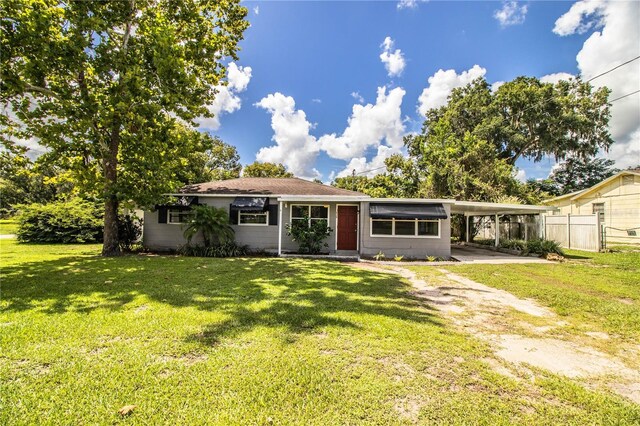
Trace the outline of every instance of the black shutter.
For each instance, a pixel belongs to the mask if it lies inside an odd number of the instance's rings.
[[[235,225],[237,225],[238,224],[238,220],[239,210],[232,208],[230,204],[229,217],[230,224]]]
[[[168,212],[166,207],[159,207],[158,210],[158,223],[162,223],[166,224],[167,222],[167,216]]]
[[[277,204],[275,205],[269,205],[268,207],[269,225],[278,225],[278,206]]]

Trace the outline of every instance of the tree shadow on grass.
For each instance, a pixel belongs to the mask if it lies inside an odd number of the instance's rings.
[[[344,313],[352,313],[382,316],[414,322],[440,324],[418,298],[410,294],[407,287],[396,276],[352,268],[336,262],[297,259],[293,260],[267,258],[231,259],[188,258],[173,256],[140,256],[113,258],[71,256],[58,260],[28,263],[17,266],[2,268],[3,282],[2,308],[5,312],[36,311],[48,314],[71,312],[89,313],[97,309],[107,309],[116,313],[130,309],[127,305],[137,297],[143,295],[154,301],[177,307],[190,307],[205,311],[222,312],[226,319],[218,323],[203,325],[203,331],[187,338],[210,346],[224,336],[235,336],[260,326],[283,327],[294,333],[302,333],[326,326],[356,328],[360,325],[346,319]]]

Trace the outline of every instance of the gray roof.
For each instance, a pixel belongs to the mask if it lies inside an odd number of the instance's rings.
[[[238,178],[234,179],[188,185],[180,189],[178,193],[191,194],[222,194],[237,195],[244,194],[277,195],[306,195],[329,196],[366,196],[366,194],[321,184],[297,178]]]

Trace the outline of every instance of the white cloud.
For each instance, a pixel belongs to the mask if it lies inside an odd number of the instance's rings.
[[[365,99],[361,96],[359,92],[355,91],[357,92],[352,92],[351,95],[357,102],[361,104],[365,102]]]
[[[389,77],[392,77],[401,75],[406,65],[404,57],[400,49],[393,50],[394,42],[388,35],[381,45],[383,51],[379,56],[387,71]]]
[[[472,68],[458,75],[454,69],[444,70],[440,69],[432,76],[428,78],[429,87],[425,88],[419,98],[418,105],[418,111],[424,117],[429,109],[436,108],[445,105],[449,95],[454,88],[465,86],[477,78],[482,77],[486,74],[486,69],[474,64]]]
[[[315,178],[321,175],[313,166],[319,151],[315,137],[309,134],[311,123],[307,121],[305,111],[295,109],[295,99],[277,92],[267,96],[259,101],[256,106],[267,110],[272,115],[271,126],[274,131],[272,140],[276,142],[275,146],[261,148],[256,156],[257,161],[280,163],[284,164],[288,170],[297,176],[305,178]]]
[[[429,0],[399,0],[397,4],[397,9],[413,9],[417,8],[419,3],[423,3]]]
[[[590,1],[579,1],[573,4],[569,11],[556,20],[553,32],[561,36],[567,36],[575,33],[582,34],[586,32],[593,27],[597,27],[604,24],[601,18],[606,5],[606,1],[596,0]]]
[[[253,9],[253,11],[255,15],[259,15],[260,10],[259,9],[259,4],[257,7],[256,5]]]
[[[600,31],[594,31],[584,43],[576,58],[582,78],[587,80],[637,56],[640,55],[640,25],[640,2],[599,1],[579,1],[557,20],[553,31],[559,35],[566,36],[601,27]],[[616,167],[623,168],[640,163],[640,95],[636,94],[613,103],[611,109],[610,131],[615,142],[605,156],[616,161]],[[640,61],[634,61],[592,81],[591,84],[597,87],[607,86],[612,92],[609,98],[614,99],[637,90],[640,86]]]
[[[362,105],[357,104],[353,106],[351,115],[348,121],[348,126],[340,136],[333,134],[324,135],[318,141],[321,148],[332,158],[347,160],[363,156],[370,147],[378,147],[384,143],[396,151],[400,150],[403,145],[404,126],[401,114],[401,106],[403,98],[406,92],[401,88],[395,88],[387,94],[385,87],[379,87],[375,105],[370,104]]]
[[[554,73],[550,74],[540,77],[540,81],[546,83],[551,83],[555,84],[561,80],[565,80],[567,81],[575,77],[574,75],[568,73],[562,72],[558,72],[560,73]]]
[[[494,17],[500,24],[503,27],[523,24],[525,20],[528,9],[527,5],[519,6],[518,2],[514,0],[502,1],[502,8],[494,12]]]
[[[376,155],[368,162],[365,156],[354,158],[352,158],[345,168],[341,171],[337,173],[336,177],[343,177],[352,175],[354,169],[358,175],[372,177],[378,174],[385,172],[386,168],[384,161],[392,155],[400,152],[400,150],[395,148],[383,145],[378,146]]]
[[[521,169],[517,169],[517,172],[515,176],[516,179],[522,182],[526,182],[526,178],[527,179],[525,170]]]
[[[495,81],[491,86],[491,90],[494,94],[499,88],[500,87],[506,83],[505,81]]]
[[[241,99],[237,94],[246,90],[251,79],[252,75],[252,68],[247,66],[246,67],[238,66],[232,61],[227,68],[227,80],[228,84],[226,86],[222,85],[216,87],[218,93],[213,103],[207,106],[208,110],[213,114],[213,117],[203,117],[196,120],[203,129],[217,130],[220,126],[220,116],[224,113],[231,113],[241,108]]]
[[[314,103],[318,103],[318,104],[322,103],[322,100],[318,98],[313,98],[312,101]]]

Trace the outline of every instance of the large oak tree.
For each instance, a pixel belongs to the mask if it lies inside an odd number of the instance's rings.
[[[105,204],[103,256],[118,254],[117,217],[119,202],[131,200],[146,206],[175,180],[176,169],[171,163],[181,163],[191,153],[211,148],[197,138],[184,136],[183,123],[188,129],[197,117],[211,115],[206,106],[212,102],[225,75],[224,61],[228,58],[237,59],[238,44],[248,24],[245,18],[248,11],[235,0],[142,0],[108,1],[4,0],[2,8],[0,43],[1,56],[0,101],[4,106],[4,112],[0,118],[5,138],[36,138],[58,158],[64,159],[83,190],[98,192]]]

